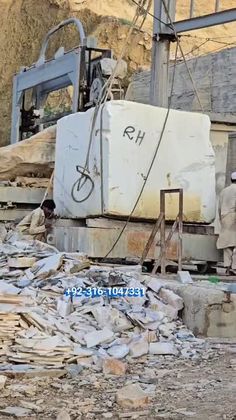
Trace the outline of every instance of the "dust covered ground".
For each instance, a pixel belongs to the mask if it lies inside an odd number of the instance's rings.
[[[28,415],[22,418],[43,420],[48,419],[57,419],[58,414],[64,409],[60,420],[95,419],[113,418],[111,419],[130,418],[182,420],[190,418],[201,420],[236,419],[236,347],[228,345],[223,348],[206,352],[201,361],[159,356],[148,356],[141,359],[130,361],[128,372],[125,376],[106,376],[101,372],[84,368],[79,373],[74,372],[66,373],[65,377],[59,378],[8,379],[4,388],[1,392],[0,404],[1,409],[11,406],[25,407],[30,410]],[[116,394],[117,390],[128,383],[138,383],[149,396],[149,403],[141,408],[129,409],[118,406],[116,402]],[[11,415],[0,414],[0,420],[8,420],[15,417]]]

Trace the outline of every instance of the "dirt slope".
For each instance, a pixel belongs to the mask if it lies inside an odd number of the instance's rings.
[[[53,26],[65,18],[72,16],[79,17],[85,26],[86,32],[97,36],[101,47],[109,47],[114,50],[115,56],[119,54],[129,29],[129,24],[134,14],[135,6],[131,0],[40,0],[0,0],[0,23],[1,27],[0,42],[0,145],[6,145],[9,141],[11,110],[12,76],[21,66],[28,65],[37,60],[41,44],[45,33]],[[150,65],[151,47],[152,19],[148,16],[144,27],[145,33],[136,31],[132,38],[129,50],[125,58],[128,62],[130,72]],[[231,43],[236,41],[235,23],[202,31],[198,31],[197,36],[206,37],[225,37],[220,41]],[[183,43],[184,49],[187,53],[194,47],[193,54],[198,54],[224,47],[225,45],[207,41],[200,50],[196,47],[204,42],[200,38],[184,38]],[[54,52],[64,39],[67,48],[77,44],[77,34],[74,28],[69,28],[55,36],[50,52]],[[186,17],[188,0],[177,0],[178,19]],[[212,0],[209,7],[204,0],[196,0],[196,15],[201,11],[208,13],[212,11]],[[234,7],[235,0],[222,0],[222,7],[227,8]]]

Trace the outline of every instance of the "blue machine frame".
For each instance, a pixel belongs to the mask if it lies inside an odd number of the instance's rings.
[[[95,63],[104,57],[111,57],[111,51],[103,49],[96,48],[96,39],[92,38],[86,38],[82,23],[77,18],[71,18],[62,22],[48,32],[44,40],[37,62],[30,67],[23,68],[19,73],[14,76],[13,83],[12,114],[11,137],[11,144],[15,143],[22,139],[21,134],[22,105],[24,94],[28,89],[33,89],[33,100],[35,109],[40,110],[43,106],[49,93],[69,86],[73,86],[73,90],[72,113],[83,110],[80,104],[81,87],[84,81],[87,88],[89,88],[89,79],[91,82],[91,62]],[[50,37],[63,27],[70,24],[75,24],[80,36],[80,42],[79,46],[65,53],[63,46],[58,50],[53,59],[46,60],[46,53]],[[91,55],[93,51],[101,53],[100,57],[92,60]]]

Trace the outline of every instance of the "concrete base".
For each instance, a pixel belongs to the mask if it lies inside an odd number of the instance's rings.
[[[167,280],[166,283],[169,288],[174,291],[183,298],[185,306],[182,314],[183,320],[187,327],[192,330],[195,335],[200,335],[208,337],[231,338],[236,338],[236,294],[231,294],[228,302],[227,297],[223,290],[228,288],[228,286],[221,283],[217,285],[213,285],[208,282],[199,282],[189,285],[184,285],[172,280]]]
[[[35,208],[38,206],[35,206],[31,208],[16,208],[0,209],[0,222],[13,222],[17,223],[19,222]]]
[[[43,198],[45,193],[45,189],[44,188],[22,187],[5,187],[7,186],[1,187],[0,185],[0,202],[3,203],[9,203],[7,202],[26,204],[30,203],[31,204],[40,204]]]
[[[116,241],[125,222],[112,219],[101,218],[99,219],[74,220],[64,219],[58,220],[54,226],[52,233],[48,239],[49,244],[56,246],[59,250],[63,251],[72,252],[79,251],[87,253],[90,258],[104,258],[113,246]],[[222,256],[220,251],[216,249],[216,243],[217,237],[213,233],[203,232],[205,226],[195,225],[195,233],[189,232],[189,225],[185,226],[183,236],[183,260],[186,262],[200,261],[215,262],[222,261]],[[117,244],[109,257],[125,259],[140,258],[149,238],[151,232],[153,228],[153,223],[137,222],[130,222],[126,228]],[[176,233],[172,239],[167,251],[167,259],[175,261],[178,260],[178,238]],[[156,259],[160,253],[160,249],[153,245],[147,257],[150,260]],[[167,225],[166,232],[166,237],[172,227]],[[160,237],[158,233],[154,242],[157,243]]]

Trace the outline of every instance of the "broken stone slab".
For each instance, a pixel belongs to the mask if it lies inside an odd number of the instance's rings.
[[[23,278],[19,279],[16,283],[17,287],[22,288],[24,288],[30,285],[31,283],[32,282],[28,279],[26,278]]]
[[[8,256],[12,255],[12,256],[18,253],[19,251],[16,247],[8,243],[0,243],[0,255],[4,255]]]
[[[190,271],[178,271],[177,276],[177,280],[183,284],[189,284],[193,283],[193,281],[189,272]]]
[[[22,394],[28,396],[32,396],[36,394],[37,390],[36,386],[31,385],[27,385],[20,383],[16,384],[12,384],[6,388],[16,393]],[[27,408],[31,408],[29,407],[24,407]]]
[[[0,223],[0,241],[4,241],[7,235],[7,230],[4,223]]]
[[[109,412],[106,412],[102,414],[102,417],[105,418],[113,418],[114,417],[113,413]]]
[[[57,416],[56,420],[71,420],[71,418],[67,410],[64,409],[60,411]]]
[[[106,375],[110,375],[108,374],[120,376],[125,375],[127,369],[127,365],[119,360],[117,359],[112,358],[108,358],[103,361],[103,373]]]
[[[164,313],[159,311],[154,308],[156,310],[154,310],[147,308],[140,308],[142,309],[137,308],[137,310],[129,311],[127,313],[128,316],[132,321],[135,325],[137,325],[142,328],[148,330],[157,330],[157,329],[161,324],[162,323],[164,318],[165,318],[165,314]]]
[[[93,355],[94,353],[94,352],[85,348],[83,348],[77,344],[76,343],[73,350],[73,354],[76,356],[81,357],[88,357]]]
[[[0,283],[0,294],[5,294],[18,295],[21,291],[22,290],[9,283],[3,280],[1,280]]]
[[[70,270],[71,275],[72,274],[79,273],[81,271],[90,267],[90,262],[88,261],[83,261],[79,262],[74,262]]]
[[[38,405],[36,405],[36,404],[32,402],[26,401],[21,400],[20,405],[21,403],[21,407],[26,409],[33,410],[38,412],[42,411],[42,408]]]
[[[170,323],[162,324],[159,328],[159,332],[163,337],[168,338],[175,332],[176,328],[176,324],[173,322],[174,323]]]
[[[28,270],[25,270],[24,274],[26,275],[22,278],[25,278],[31,281],[34,279],[34,275],[30,269],[26,269]]]
[[[171,290],[170,290],[163,288],[162,288],[159,293],[159,295],[164,302],[172,306],[178,310],[178,311],[182,310],[184,306],[184,302],[182,298],[176,294]]]
[[[149,346],[149,353],[155,355],[177,355],[178,353],[178,351],[174,343],[170,342],[158,342],[154,343],[150,343]]]
[[[83,367],[79,365],[75,364],[68,364],[70,365],[66,366],[66,370],[68,374],[69,374],[71,378],[75,378],[78,377],[79,374],[83,371]]]
[[[123,313],[115,308],[109,307],[105,307],[100,305],[96,305],[93,309],[92,307],[92,313],[94,317],[98,323],[101,328],[103,328],[106,326],[113,330],[114,332],[118,332],[125,331],[125,330],[133,328],[133,327],[131,323],[126,317]]]
[[[40,175],[49,178],[53,169],[55,160],[55,150],[56,126],[51,126],[25,140],[3,147],[2,148],[0,159],[0,180],[12,180],[19,176],[36,175],[40,173]]]
[[[125,297],[125,299],[129,304],[134,305],[138,305],[143,306],[147,299],[146,296],[146,292],[147,288],[139,281],[135,279],[132,279],[128,282],[127,287],[130,289],[142,289],[143,291],[144,296],[129,297]]]
[[[62,298],[58,300],[57,305],[57,309],[58,315],[62,317],[63,318],[67,317],[69,315],[73,312],[73,305],[71,301],[66,301]]]
[[[117,359],[121,359],[127,356],[129,352],[129,348],[128,345],[124,344],[122,345],[115,345],[111,347],[107,350],[107,353],[111,356]]]
[[[168,304],[166,304],[159,299],[155,297],[153,293],[150,291],[146,293],[148,297],[150,302],[150,306],[149,306],[153,311],[157,311],[160,313],[161,313],[167,317],[169,321],[172,321],[177,319],[178,317],[178,310],[174,307]]]
[[[84,339],[87,345],[87,348],[95,347],[96,346],[107,341],[111,340],[114,336],[114,332],[105,327],[104,329],[100,330],[97,331],[97,330],[90,332],[84,336]]]
[[[9,268],[19,268],[23,269],[32,267],[37,261],[38,260],[34,257],[14,257],[16,258],[10,257],[12,258],[8,258],[8,264]]]
[[[35,277],[39,279],[44,279],[54,274],[58,271],[61,266],[63,258],[63,254],[59,253],[46,258],[44,258],[40,260],[32,266],[31,270],[34,275],[35,273]]]
[[[16,186],[25,187],[29,187],[42,188],[46,189],[48,186],[50,179],[50,178],[29,177],[27,175],[26,177],[22,176],[17,176],[14,183]]]
[[[47,369],[42,367],[36,366],[32,366],[27,364],[23,364],[19,365],[10,365],[2,366],[1,372],[6,376],[11,379],[19,379],[40,377],[53,378],[60,378],[65,376],[67,372],[63,369]]]
[[[161,288],[165,286],[165,282],[159,279],[155,278],[154,277],[150,278],[147,276],[148,277],[146,281],[145,282],[148,288],[157,293],[158,294],[161,289]]]
[[[91,368],[94,362],[93,357],[84,357],[86,358],[81,357],[77,359],[77,364],[82,367],[89,368]]]
[[[34,351],[50,351],[55,349],[58,347],[62,347],[66,345],[66,344],[63,339],[59,336],[55,335],[56,336],[51,336],[47,338],[37,339],[23,339],[16,341],[19,342],[20,340],[20,344],[28,348],[32,347]]]
[[[15,417],[29,417],[31,413],[31,410],[29,409],[23,408],[18,406],[14,406],[10,407],[10,406],[4,409],[0,409],[0,413],[8,415],[11,415]]]
[[[145,406],[148,404],[149,400],[148,396],[142,389],[139,384],[130,384],[118,390],[116,396],[116,400],[117,404],[124,408],[131,408],[133,409]]]
[[[137,358],[142,356],[146,354],[148,354],[149,348],[148,340],[148,336],[146,336],[142,335],[142,336],[134,338],[129,345],[130,354],[133,358]]]
[[[176,337],[178,340],[185,341],[191,341],[195,340],[194,334],[190,331],[185,329],[182,329],[176,333]]]
[[[150,412],[148,410],[145,410],[141,411],[134,411],[122,413],[119,413],[119,419],[123,419],[128,418],[137,419],[143,417],[146,419],[149,417],[150,417]]]
[[[158,329],[157,331],[148,331],[148,341],[149,343],[154,342],[156,342],[158,338],[159,333]],[[161,325],[159,328],[160,330]]]
[[[188,411],[187,409],[183,408],[184,409],[179,409],[175,410],[175,414],[176,413],[186,417],[195,417],[197,413],[196,412]]]
[[[3,375],[0,375],[0,390],[4,388],[6,383],[7,377]]]

